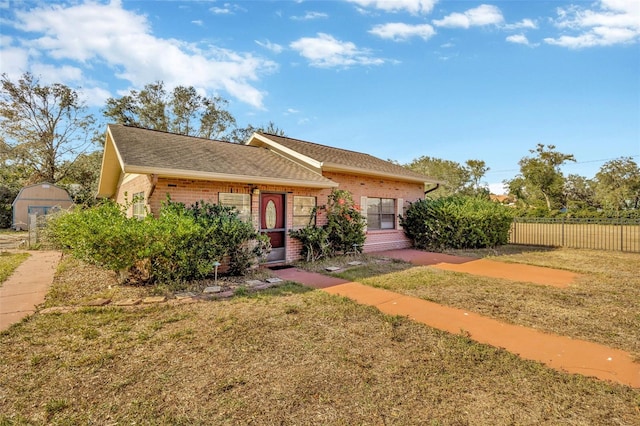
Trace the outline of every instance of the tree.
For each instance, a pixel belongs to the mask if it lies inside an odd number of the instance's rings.
[[[42,85],[31,73],[24,73],[17,82],[11,81],[6,73],[1,77],[2,90],[0,96],[0,154],[3,167],[15,167],[29,174],[25,179],[31,183],[46,181],[56,183],[64,178],[79,154],[87,151],[91,144],[95,120],[93,116],[87,113],[87,107],[80,99],[76,91],[62,84]]]
[[[569,211],[575,210],[594,209],[598,207],[595,196],[594,182],[582,176],[574,174],[569,174],[565,180],[564,188],[564,192],[567,205],[566,206]]]
[[[272,121],[270,121],[266,126],[264,125],[257,127],[255,127],[249,124],[244,128],[237,128],[232,131],[221,140],[223,140],[234,143],[243,143],[248,140],[251,135],[258,132],[262,133],[266,133],[278,136],[286,136],[285,132],[281,129],[276,126]]]
[[[481,185],[481,181],[486,173],[490,168],[486,166],[485,162],[481,160],[476,160],[470,159],[465,162],[466,166],[469,176],[469,189],[470,195],[482,195],[488,197],[489,191],[486,185]]]
[[[609,161],[603,165],[595,176],[596,186],[596,197],[605,208],[617,211],[629,209],[638,209],[640,206],[640,169],[631,157],[621,157],[621,158]]]
[[[537,144],[536,149],[529,152],[536,156],[522,158],[519,163],[520,167],[520,175],[514,179],[514,185],[507,181],[509,187],[517,190],[518,194],[512,194],[522,197],[524,196],[523,200],[530,204],[537,202],[542,200],[548,211],[554,208],[559,208],[565,205],[564,194],[564,177],[559,168],[568,161],[575,161],[574,155],[566,154],[555,151],[555,145],[549,145]]]
[[[129,94],[119,98],[109,98],[103,111],[104,116],[120,124],[210,139],[221,139],[236,125],[236,121],[232,114],[227,110],[228,101],[220,97],[206,97],[198,94],[194,87],[177,86],[169,94],[165,89],[164,82],[159,81],[148,84],[140,91],[132,90]]]
[[[415,159],[410,163],[403,166],[414,171],[436,179],[445,182],[435,193],[439,196],[446,196],[456,194],[464,191],[468,184],[471,177],[470,171],[462,166],[458,163],[453,161],[434,158],[426,156],[422,156]]]

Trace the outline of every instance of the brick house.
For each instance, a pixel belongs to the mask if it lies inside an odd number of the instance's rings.
[[[410,243],[400,227],[398,217],[409,203],[424,197],[426,184],[436,184],[436,181],[392,163],[366,154],[269,134],[254,133],[245,144],[235,144],[119,125],[108,125],[98,192],[98,196],[111,198],[122,204],[131,203],[129,214],[135,216],[157,213],[169,193],[172,200],[189,205],[200,200],[236,207],[242,218],[252,222],[256,229],[269,234],[273,248],[266,262],[285,263],[299,259],[300,242],[289,237],[288,230],[308,225],[313,207],[325,205],[332,190],[338,188],[349,191],[367,219],[365,252],[409,247]],[[316,224],[321,226],[327,222],[324,212],[319,208]]]

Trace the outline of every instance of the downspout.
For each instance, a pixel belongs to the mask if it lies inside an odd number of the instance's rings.
[[[436,183],[436,186],[425,191],[424,194],[424,195],[428,195],[427,194],[432,192],[438,189],[439,189],[440,185],[440,183]]]

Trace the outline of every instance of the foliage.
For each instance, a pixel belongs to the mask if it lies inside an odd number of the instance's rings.
[[[630,157],[623,157],[621,158],[609,161],[603,165],[595,177],[596,183],[596,193],[598,198],[605,209],[616,211],[640,208],[640,169],[635,161]]]
[[[410,204],[405,215],[400,217],[400,222],[407,237],[411,239],[415,247],[437,251],[449,249],[476,248],[494,247],[507,243],[509,238],[509,231],[513,217],[513,210],[500,204],[478,197],[452,196],[436,199],[423,199]]]
[[[529,151],[536,156],[522,158],[519,163],[520,167],[520,175],[507,182],[511,194],[517,195],[519,200],[529,205],[535,205],[543,203],[549,211],[562,208],[566,203],[564,197],[564,178],[559,168],[568,161],[575,161],[574,155],[557,152],[554,145],[548,145],[538,144],[535,150]]]
[[[254,133],[263,133],[270,134],[278,136],[286,136],[285,132],[281,129],[276,126],[271,120],[266,126],[264,125],[257,127],[255,127],[249,124],[246,128],[237,128],[232,131],[227,135],[223,136],[222,139],[223,140],[234,143],[243,143],[248,140],[250,136]]]
[[[405,165],[406,168],[443,182],[437,190],[432,193],[433,196],[444,197],[455,194],[463,190],[467,184],[470,178],[469,171],[456,162],[448,160],[445,160],[424,156],[415,159],[410,163]]]
[[[329,255],[331,251],[330,250],[329,235],[325,227],[320,227],[310,223],[307,227],[288,231],[290,236],[300,241],[302,245],[301,256],[308,262],[315,262]],[[318,208],[314,208],[312,215],[315,217]]]
[[[366,220],[362,213],[357,209],[350,193],[345,190],[334,189],[328,198],[326,230],[328,234],[328,240],[332,254],[338,253],[361,252],[366,238],[365,232]]]
[[[341,253],[361,253],[366,237],[365,232],[366,220],[353,201],[351,194],[347,191],[334,189],[328,198],[327,213],[327,224],[321,227],[311,224],[304,228],[289,231],[290,236],[299,240],[302,244],[301,255],[308,261],[314,262],[324,257],[331,256]],[[317,211],[317,207],[313,212],[314,218]]]
[[[19,166],[28,176],[21,177],[29,183],[45,182],[56,183],[64,178],[80,153],[87,151],[91,144],[95,122],[94,117],[86,112],[87,107],[80,99],[76,91],[62,84],[41,85],[36,77],[26,72],[17,82],[12,82],[6,74],[2,74],[0,98],[0,139],[2,143],[0,158],[4,166]]]
[[[69,213],[62,213],[49,219],[47,232],[50,240],[59,248],[69,250],[75,257],[93,264],[118,272],[123,280],[130,272],[134,271],[154,282],[179,282],[203,278],[213,271],[213,263],[222,261],[225,256],[230,256],[230,271],[239,274],[244,273],[254,259],[268,249],[264,236],[259,236],[249,223],[244,222],[238,218],[238,213],[231,208],[200,202],[188,207],[183,204],[167,200],[163,205],[157,218],[149,215],[142,219],[127,218],[125,213],[127,208],[110,201],[90,208],[77,208]]]

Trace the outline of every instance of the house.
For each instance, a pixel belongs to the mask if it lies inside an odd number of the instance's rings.
[[[409,203],[424,197],[425,184],[436,183],[431,179],[395,164],[366,154],[270,134],[254,133],[244,145],[198,138],[120,125],[108,125],[98,195],[111,198],[122,204],[130,203],[130,216],[142,216],[148,211],[155,215],[169,194],[172,200],[189,204],[202,200],[235,207],[243,218],[252,222],[257,229],[269,235],[273,248],[266,262],[285,263],[299,259],[300,243],[288,235],[288,230],[308,225],[314,207],[325,205],[332,190],[338,188],[349,191],[367,219],[365,252],[409,247],[410,243],[400,227],[398,217]],[[319,208],[316,225],[326,224],[325,213]]]
[[[19,230],[28,230],[29,216],[35,214],[38,216],[42,216],[59,209],[66,209],[73,205],[73,201],[66,190],[50,183],[45,182],[38,184],[32,185],[22,188],[15,199],[12,204],[12,228]]]

